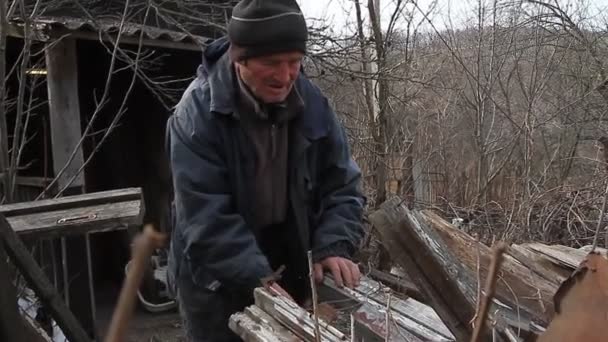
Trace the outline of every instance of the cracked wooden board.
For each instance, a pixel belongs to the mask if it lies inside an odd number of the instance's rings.
[[[455,341],[454,337],[432,308],[412,298],[403,299],[392,295],[391,302],[391,311],[392,323],[396,328],[395,332],[402,331],[401,335],[397,333],[393,338],[397,338],[400,335],[414,336],[424,341]],[[326,277],[324,284],[327,289],[334,291],[333,297],[337,300],[344,300],[349,299],[361,304],[353,313],[356,324],[368,327],[368,329],[375,328],[373,332],[377,335],[385,334],[384,329],[378,327],[387,326],[385,317],[388,300],[388,294],[384,292],[385,286],[369,278],[362,278],[359,286],[354,289],[344,288],[338,288],[330,277]]]
[[[425,297],[457,339],[457,340],[470,340],[471,320],[475,314],[479,286],[484,283],[490,262],[490,249],[463,232],[457,229],[431,211],[409,211],[397,197],[385,203],[377,212],[370,216],[371,221],[380,232],[382,240],[394,259],[404,267],[417,287],[424,292]],[[498,321],[495,327],[503,333],[508,325],[526,331],[537,331],[538,325],[546,325],[553,315],[553,304],[551,300],[558,286],[555,281],[551,281],[532,271],[507,254],[499,275],[496,294],[491,312]]]
[[[299,338],[306,341],[315,341],[314,326],[315,328],[314,319],[310,313],[295,303],[283,297],[270,294],[265,288],[256,288],[254,291],[255,305],[282,325]],[[349,337],[337,329],[327,322],[320,318],[319,322],[321,337],[321,341],[335,342],[348,341]]]

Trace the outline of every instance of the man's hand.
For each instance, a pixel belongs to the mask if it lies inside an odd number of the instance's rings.
[[[313,265],[315,280],[320,283],[323,279],[323,270],[329,270],[332,274],[338,287],[342,287],[345,285],[350,288],[353,288],[359,285],[360,277],[360,271],[358,265],[347,259],[340,257],[329,257]]]

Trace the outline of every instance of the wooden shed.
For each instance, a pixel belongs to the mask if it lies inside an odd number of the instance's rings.
[[[142,14],[124,19],[114,16],[93,17],[66,15],[46,15],[33,18],[16,18],[10,21],[7,48],[7,99],[20,98],[30,102],[7,106],[9,132],[25,123],[16,121],[18,107],[28,110],[28,143],[24,144],[21,167],[17,174],[16,201],[29,201],[63,195],[71,195],[141,187],[145,209],[143,223],[152,223],[164,230],[167,217],[166,204],[170,196],[168,167],[164,151],[165,123],[182,92],[195,75],[206,41],[222,34],[221,23],[202,28],[203,36],[176,29],[180,23],[153,25],[146,15],[139,25],[135,19]],[[36,246],[37,259],[49,263],[49,256],[57,263],[64,261],[68,281],[56,283],[71,299],[68,305],[90,336],[94,338],[98,334],[95,324],[96,302],[114,302],[124,274],[124,266],[128,260],[131,232],[122,229],[103,233],[46,238],[29,242]],[[226,18],[231,7],[224,7],[222,18]]]

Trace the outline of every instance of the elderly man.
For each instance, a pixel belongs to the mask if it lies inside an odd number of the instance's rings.
[[[174,186],[174,223],[169,264],[169,277],[175,289],[188,336],[195,341],[226,341],[238,339],[227,327],[230,315],[253,303],[253,290],[278,269],[285,266],[281,279],[272,285],[275,291],[302,304],[309,292],[307,251],[312,250],[315,276],[319,282],[325,271],[331,272],[339,285],[356,286],[360,276],[358,267],[351,259],[363,235],[361,219],[365,200],[360,188],[361,177],[359,169],[351,157],[345,133],[324,95],[301,72],[301,63],[305,54],[308,35],[306,22],[295,0],[243,0],[235,6],[228,28],[228,36],[215,41],[207,47],[196,79],[187,90],[168,123],[168,146]]]

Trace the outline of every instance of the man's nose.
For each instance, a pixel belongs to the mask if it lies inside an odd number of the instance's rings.
[[[292,67],[291,69],[289,63],[281,63],[276,73],[276,77],[279,82],[286,83],[292,81],[294,77]]]

